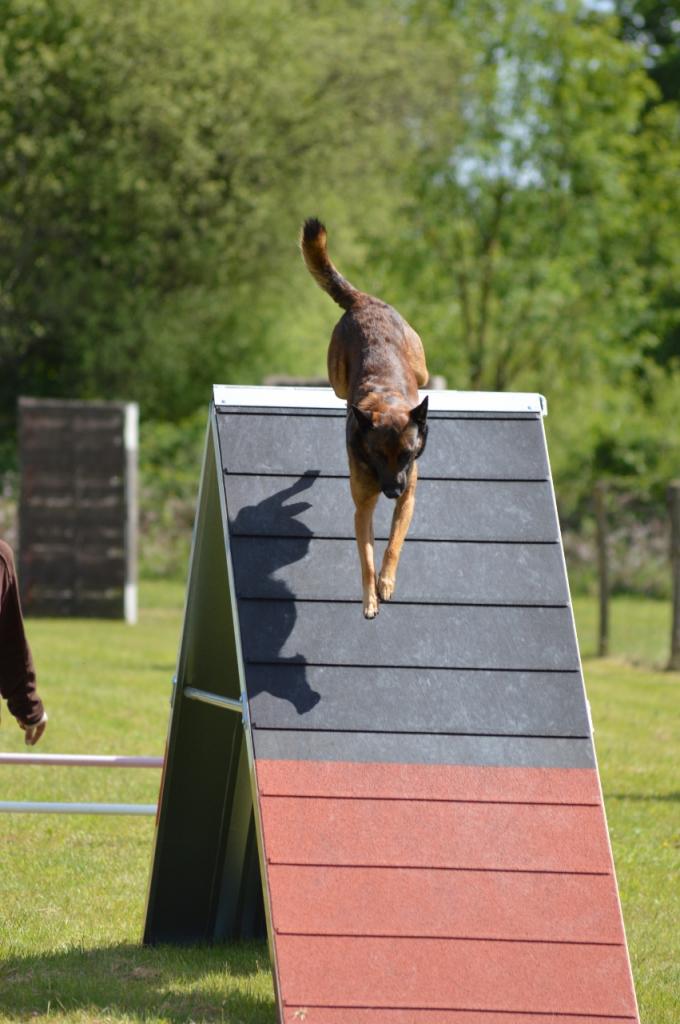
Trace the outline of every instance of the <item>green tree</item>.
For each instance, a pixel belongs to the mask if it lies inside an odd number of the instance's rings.
[[[648,351],[660,365],[671,367],[680,363],[680,294],[678,266],[680,243],[678,197],[680,186],[677,157],[680,131],[680,10],[677,3],[663,0],[618,0],[615,6],[621,20],[621,36],[639,49],[643,56],[645,67],[659,89],[641,115],[640,131],[655,136],[656,144],[650,151],[644,168],[645,182],[654,183],[646,212],[648,226],[648,248],[644,260],[647,287],[654,303],[647,320],[655,325],[652,336],[646,344]]]
[[[349,227],[370,220],[379,231],[397,201],[396,170],[440,113],[439,86],[455,97],[455,72],[442,41],[405,22],[398,7],[274,0],[257,5],[216,0],[123,0],[112,6],[92,0],[0,0],[0,407],[7,418],[17,392],[138,398],[147,413],[176,418],[203,402],[213,380],[257,381],[269,369],[292,369],[303,345],[284,341],[283,325],[309,337],[320,320],[321,299],[309,287],[296,252],[297,233],[303,216],[319,212],[335,224],[346,253],[356,251]],[[311,312],[305,329],[297,322],[302,288]],[[325,340],[302,360],[323,367]]]
[[[615,7],[621,20],[623,37],[643,49],[646,64],[664,99],[680,102],[680,10],[676,0],[617,0]]]
[[[461,100],[464,122],[462,137],[442,135],[431,148],[423,148],[411,179],[413,199],[405,213],[400,259],[384,254],[398,276],[430,301],[427,313],[412,316],[430,342],[431,361],[458,387],[489,388],[567,386],[586,378],[603,359],[613,373],[638,359],[639,329],[649,306],[642,263],[647,247],[646,213],[656,198],[663,174],[669,175],[679,151],[669,140],[663,153],[655,152],[658,132],[640,130],[640,113],[654,89],[636,49],[618,38],[616,20],[584,11],[581,4],[488,0],[473,3],[461,0],[439,8],[457,22],[472,57],[472,68],[464,79]],[[645,164],[656,162],[653,178],[643,180]],[[416,17],[434,9],[429,3],[413,9]]]

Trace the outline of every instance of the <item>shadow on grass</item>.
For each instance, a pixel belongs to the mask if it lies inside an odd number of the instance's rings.
[[[179,948],[166,946],[148,947],[126,944],[35,955],[7,955],[0,964],[0,1019],[7,1021],[39,1021],[43,1016],[54,1020],[110,1021],[143,1022],[159,1020],[182,1024],[192,1020],[196,1024],[273,1024],[276,1017],[267,949],[261,942],[229,945]]]

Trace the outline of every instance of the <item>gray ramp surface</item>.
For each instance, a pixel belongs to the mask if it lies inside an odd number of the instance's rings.
[[[420,474],[426,478],[543,480],[549,475],[540,419],[479,420],[433,417],[429,423],[429,434],[425,452],[419,462]],[[220,430],[225,470],[230,473],[293,475],[309,468],[317,469],[327,475],[347,476],[347,461],[344,443],[345,416],[314,417],[297,415],[277,416],[244,413],[220,418]]]
[[[338,731],[302,732],[291,730],[277,731],[258,729],[253,731],[255,756],[263,759],[336,761],[366,763],[457,764],[462,765],[561,768],[593,768],[595,764],[591,739],[566,739],[544,738],[437,735],[417,733],[410,734],[342,732]]]
[[[559,532],[550,481],[443,481],[422,479],[418,482],[415,511],[409,532],[409,539],[446,541],[559,542]],[[230,475],[225,480],[230,531],[234,536],[253,535],[354,538],[354,510],[347,479],[302,474],[292,477]],[[374,521],[376,539],[388,538],[395,503],[381,496],[377,504]]]
[[[431,418],[427,449],[419,464],[416,510],[402,554],[394,598],[371,623],[362,618],[359,563],[354,536],[354,508],[349,491],[344,415],[336,411],[235,409],[217,416],[239,620],[255,749],[260,756],[339,758],[362,760],[405,759],[450,763],[580,766],[592,764],[589,724],[542,425],[539,416],[462,416],[440,413]],[[375,513],[376,563],[379,567],[395,504],[381,497]]]
[[[558,544],[521,544],[406,540],[402,553],[394,599],[403,602],[495,604],[567,605],[568,593],[562,569],[562,554]],[[287,596],[300,600],[328,600],[355,601],[361,600],[361,584],[356,545],[353,539],[259,537],[233,537],[232,545],[238,597],[247,598],[278,598]],[[376,561],[380,562],[386,543],[377,542]]]
[[[240,616],[244,657],[247,661],[268,662],[291,658],[314,664],[359,665],[408,665],[412,667],[474,667],[496,669],[579,670],[579,661],[569,608],[557,608],[414,605],[392,604],[384,607],[375,620],[364,620],[359,603],[240,601]]]
[[[391,732],[409,732],[588,737],[589,727],[580,672],[510,672],[477,670],[386,668],[345,667],[279,663],[267,665],[249,665],[246,671],[252,724],[259,728],[311,730],[318,729],[365,731],[378,728]]]

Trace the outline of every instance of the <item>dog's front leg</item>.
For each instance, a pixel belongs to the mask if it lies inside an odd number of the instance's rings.
[[[415,494],[417,478],[417,466],[414,462],[407,487],[404,492],[396,501],[391,526],[389,539],[384,554],[378,582],[378,592],[381,600],[387,601],[392,597],[396,583],[397,570],[403,544],[411,522],[415,505]]]
[[[379,610],[374,562],[374,545],[373,514],[378,498],[378,494],[367,496],[354,495],[355,505],[355,532],[361,568],[363,595],[363,612],[365,617],[369,619],[373,618],[377,615]]]

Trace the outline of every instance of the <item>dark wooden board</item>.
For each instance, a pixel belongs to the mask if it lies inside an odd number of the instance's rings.
[[[21,476],[19,511],[19,582],[27,614],[124,617],[123,585],[134,579],[136,456],[125,449],[126,407],[125,403],[97,403],[34,399],[19,399],[19,441]]]
[[[107,556],[116,557],[123,555],[123,530],[116,528],[100,528],[98,523],[82,524],[74,521],[73,517],[60,521],[55,517],[52,529],[48,529],[46,525],[34,542],[32,553],[35,558],[44,557],[50,559],[58,558],[63,553],[70,552],[73,557],[79,557],[85,560],[101,559],[103,554]]]
[[[57,531],[63,536],[70,536],[73,530],[80,536],[94,538],[99,536],[109,538],[113,536],[115,530],[118,537],[124,535],[125,525],[121,520],[122,514],[120,503],[78,507],[70,505],[52,506],[44,503],[34,505],[22,506],[21,515],[22,536],[25,541],[34,536],[40,539],[58,535]]]
[[[80,594],[74,590],[65,591],[40,587],[29,586],[24,592],[22,588],[22,602],[29,607],[32,616],[44,617],[112,618],[117,619],[122,618],[124,610],[124,593],[122,588],[117,592],[102,594]]]
[[[20,435],[20,449],[23,455],[40,460],[48,458],[50,453],[59,454],[65,461],[70,453],[73,459],[87,459],[106,449],[115,453],[124,451],[123,425],[125,420],[121,417],[113,419],[105,423],[80,418],[70,421],[56,422],[46,419],[22,427]]]
[[[125,561],[125,553],[122,541],[122,533],[112,536],[101,536],[99,545],[91,539],[81,537],[75,529],[71,529],[67,537],[55,534],[47,538],[42,537],[31,547],[30,560],[32,564],[42,563],[47,567],[66,559],[71,559],[75,563],[87,565],[102,564],[102,552],[115,563],[118,560]]]
[[[61,481],[57,487],[51,488],[44,486],[23,494],[20,506],[22,515],[40,514],[44,510],[49,510],[52,514],[70,516],[83,514],[88,515],[94,510],[103,512],[114,510],[120,518],[126,507],[126,490],[122,481],[112,486],[108,482],[98,481],[70,486]]]
[[[246,660],[258,663],[291,660],[316,664],[543,670],[554,671],[579,670],[579,660],[570,610],[565,608],[501,607],[422,605],[385,605],[375,620],[364,620],[360,603],[261,601],[240,600],[239,606],[243,649]]]
[[[127,403],[122,401],[54,398],[27,396],[21,396],[18,400],[19,409],[22,413],[27,410],[30,412],[43,414],[58,413],[65,411],[73,411],[79,414],[83,413],[88,415],[105,417],[124,412]]]
[[[81,590],[106,591],[111,588],[123,588],[126,581],[126,563],[124,557],[108,558],[95,561],[85,561],[73,555],[58,559],[40,559],[32,555],[22,562],[22,586],[31,591],[34,584],[41,589],[60,588],[64,586],[64,580],[68,575],[68,585],[75,593]]]
[[[98,452],[81,452],[46,449],[43,451],[31,453],[31,461],[22,477],[22,487],[29,486],[32,490],[38,486],[44,486],[47,479],[50,483],[65,477],[80,480],[113,480],[125,474],[125,448],[121,445],[118,449],[104,448]]]
[[[426,450],[419,462],[419,474],[425,478],[540,480],[548,478],[548,469],[541,420],[537,417],[532,420],[515,419],[495,420],[435,419],[430,424]],[[312,469],[327,475],[348,475],[344,422],[336,418],[299,416],[271,417],[242,413],[234,415],[219,415],[218,422],[224,468],[230,473],[294,475]]]
[[[507,735],[588,737],[589,724],[580,672],[475,672],[446,669],[356,668],[285,665],[248,665],[246,675],[252,723],[256,728],[445,733]]]
[[[407,540],[402,552],[394,599],[403,602],[442,602],[555,605],[568,603],[568,593],[559,544],[525,544],[473,543],[411,541]],[[354,540],[254,537],[233,537],[232,548],[237,593],[239,597],[338,600],[359,600],[361,596],[360,566]],[[379,568],[385,543],[380,541],[375,548],[376,564]]]
[[[560,539],[550,482],[422,481],[418,483],[415,512],[409,531],[410,539],[524,542],[555,542]],[[354,509],[347,480],[309,476],[283,477],[230,476],[226,481],[226,498],[232,535],[321,536],[335,538],[354,538]],[[374,521],[376,539],[385,539],[388,535],[395,503],[381,496],[377,504]]]
[[[256,758],[291,760],[332,761],[373,764],[380,763],[465,765],[587,769],[595,766],[591,739],[571,739],[412,734],[375,732],[367,733],[296,730],[272,730],[255,728],[252,733]]]

